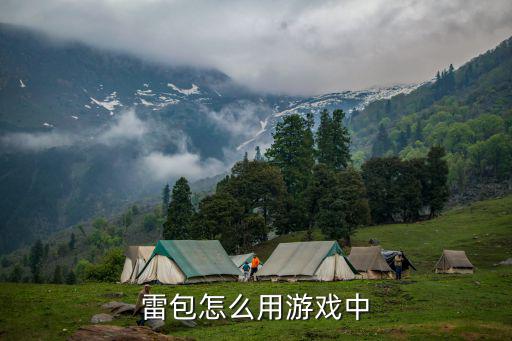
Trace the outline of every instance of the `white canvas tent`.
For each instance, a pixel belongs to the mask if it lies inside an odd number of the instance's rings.
[[[474,274],[474,267],[466,255],[465,251],[449,250],[443,250],[442,256],[436,264],[435,273],[449,273],[470,274]]]
[[[129,246],[125,253],[126,257],[120,281],[123,283],[135,283],[136,277],[145,265],[148,259],[149,259],[154,248],[153,246]]]
[[[386,261],[386,260],[382,254],[382,250],[380,246],[371,246],[369,247],[352,247],[349,257],[348,257],[353,265],[360,273],[363,279],[376,279],[393,278],[394,273]]]
[[[280,243],[258,273],[258,279],[276,281],[280,280],[293,281],[299,281],[303,280],[312,281],[323,281],[350,280],[355,278],[356,270],[350,263],[344,254],[342,249],[336,241],[315,241],[311,242]]]

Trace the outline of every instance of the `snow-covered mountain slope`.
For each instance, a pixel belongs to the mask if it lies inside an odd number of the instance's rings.
[[[282,99],[278,105],[274,106],[268,116],[259,122],[261,127],[254,135],[237,146],[237,150],[243,150],[259,143],[264,143],[268,138],[278,121],[284,116],[294,114],[304,115],[308,113],[313,113],[317,121],[321,111],[326,110],[331,111],[337,109],[343,109],[346,114],[346,119],[349,120],[352,112],[356,110],[362,110],[370,103],[378,100],[387,99],[400,94],[408,94],[423,84],[408,84],[406,85],[396,85],[389,87],[374,88],[356,91],[346,91],[310,97],[298,98]]]

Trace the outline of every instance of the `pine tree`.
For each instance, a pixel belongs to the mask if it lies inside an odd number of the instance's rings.
[[[314,147],[313,134],[311,130],[311,120],[302,118],[300,115],[294,114],[285,117],[282,122],[277,123],[275,134],[273,134],[274,142],[271,147],[267,150],[266,155],[270,163],[277,166],[282,172],[289,193],[293,195],[300,193],[306,188],[311,175],[311,170],[315,162],[314,155]]]
[[[162,191],[162,210],[165,212],[167,212],[169,206],[170,196],[170,189],[169,184],[166,184]]]
[[[262,161],[264,160],[261,154],[261,151],[259,146],[256,146],[255,150],[256,152],[254,160],[257,161]]]
[[[72,232],[70,236],[70,239],[68,243],[68,246],[70,250],[74,250],[75,249],[76,239],[75,234]]]
[[[337,170],[341,170],[346,169],[351,160],[350,149],[350,135],[347,128],[344,126],[343,122],[345,115],[342,110],[336,110],[333,112],[332,125],[332,138],[333,150],[332,165],[333,169]]]
[[[32,279],[34,283],[42,283],[41,272],[41,268],[42,266],[44,253],[42,240],[38,239],[32,247],[30,251],[29,258],[29,263],[32,275]]]
[[[448,176],[448,165],[446,160],[443,159],[446,153],[443,147],[432,147],[427,155],[426,164],[426,169],[428,181],[427,184],[427,200],[430,205],[431,211],[431,216],[434,217],[440,213],[449,197]]]
[[[18,283],[22,281],[23,274],[23,270],[21,266],[18,264],[16,264],[13,268],[8,278],[8,280],[9,282]]]
[[[388,136],[386,129],[383,124],[380,124],[378,133],[372,147],[372,157],[380,157],[384,155],[391,149],[392,145],[391,141]]]
[[[326,165],[330,165],[333,153],[332,132],[332,128],[331,119],[327,111],[328,110],[323,110],[320,116],[320,123],[316,135],[316,141],[318,153],[318,162]]]
[[[52,281],[53,284],[59,284],[63,283],[62,270],[62,269],[60,265],[56,265],[53,276]]]
[[[172,190],[171,200],[169,206],[167,220],[164,224],[164,230],[163,237],[168,240],[173,239],[184,239],[188,238],[193,211],[193,207],[191,201],[191,191],[187,180],[183,176],[177,180]]]
[[[76,276],[73,270],[71,269],[67,274],[65,279],[65,283],[69,285],[76,284]]]

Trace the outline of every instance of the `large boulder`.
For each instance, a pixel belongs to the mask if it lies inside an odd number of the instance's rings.
[[[154,332],[150,328],[137,326],[124,327],[108,325],[88,325],[81,328],[68,338],[68,340],[75,341],[133,341],[139,340],[144,341],[179,341],[194,340],[189,338],[182,338],[165,335]]]
[[[91,323],[97,324],[98,323],[109,322],[113,320],[113,316],[108,314],[102,313],[101,314],[97,314],[92,316],[91,321]]]

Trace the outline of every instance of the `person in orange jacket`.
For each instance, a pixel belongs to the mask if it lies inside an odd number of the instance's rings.
[[[252,260],[251,265],[251,270],[250,277],[253,277],[255,282],[257,280],[256,277],[256,272],[258,271],[258,267],[260,263],[260,261],[256,254],[255,254]]]

